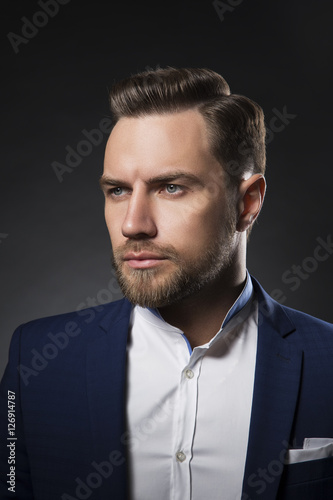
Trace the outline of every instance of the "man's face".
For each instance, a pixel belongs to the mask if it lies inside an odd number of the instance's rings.
[[[204,119],[195,109],[182,112],[133,118],[123,118],[115,125],[107,144],[102,184],[105,195],[105,216],[112,243],[114,267],[123,293],[132,303],[150,307],[161,307],[171,304],[197,292],[214,281],[223,279],[223,274],[230,265],[237,243],[235,203],[226,189],[222,167],[211,154]]]

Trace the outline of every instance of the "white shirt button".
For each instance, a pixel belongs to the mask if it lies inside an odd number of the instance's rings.
[[[185,372],[185,376],[189,379],[192,379],[194,376],[194,374],[192,370],[191,369],[187,369]]]
[[[184,462],[186,460],[186,456],[182,451],[179,451],[176,453],[176,457],[177,461],[182,462]]]

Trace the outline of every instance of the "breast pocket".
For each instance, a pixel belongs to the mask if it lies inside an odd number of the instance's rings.
[[[333,457],[286,465],[282,474],[280,486],[278,493],[277,500],[333,500]]]

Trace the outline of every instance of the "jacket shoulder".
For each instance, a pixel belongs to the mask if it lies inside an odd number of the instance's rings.
[[[292,321],[296,324],[302,325],[302,327],[307,326],[312,329],[313,328],[318,329],[329,332],[331,334],[333,334],[333,324],[320,319],[298,310],[296,310],[287,306],[281,306]]]
[[[129,317],[132,305],[124,298],[113,302],[104,304],[74,311],[59,314],[35,319],[20,325],[16,330],[14,334],[22,334],[27,341],[29,337],[35,338],[51,332],[64,332],[65,334],[75,336],[75,332],[80,331],[92,330],[97,325],[105,323],[115,324],[123,317]]]
[[[252,277],[254,288],[258,302],[259,324],[270,325],[272,329],[277,329],[282,336],[289,336],[296,331],[296,338],[311,343],[324,338],[333,348],[333,324],[327,322],[303,312],[281,304],[270,297],[256,280]],[[291,338],[295,337],[293,334]]]

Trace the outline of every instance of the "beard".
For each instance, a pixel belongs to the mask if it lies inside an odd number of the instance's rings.
[[[123,245],[113,251],[112,262],[119,285],[123,294],[132,304],[152,308],[163,307],[178,302],[187,297],[196,294],[206,285],[222,275],[232,262],[235,248],[236,219],[234,214],[228,213],[224,229],[217,233],[216,238],[202,254],[193,259],[183,256],[171,245],[158,245],[149,240],[129,240]],[[125,263],[123,258],[126,253],[131,252],[149,251],[159,255],[173,264],[172,269],[164,270],[159,266],[148,269],[135,269],[128,267],[124,270]]]

